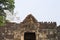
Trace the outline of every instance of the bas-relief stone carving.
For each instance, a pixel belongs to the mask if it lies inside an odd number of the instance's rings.
[[[59,40],[58,37],[57,33],[58,34],[57,30],[57,26],[55,22],[47,22],[49,23],[45,22],[38,22],[31,14],[27,16],[25,20],[24,18],[24,21],[19,24],[13,23],[11,23],[7,22],[7,23],[4,27],[0,27],[0,36],[1,34],[0,39],[3,40],[24,40],[24,33],[27,32],[34,32],[36,36],[36,40]]]

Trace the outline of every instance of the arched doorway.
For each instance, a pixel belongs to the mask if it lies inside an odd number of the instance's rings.
[[[24,40],[36,40],[36,37],[35,32],[25,32],[24,35]]]

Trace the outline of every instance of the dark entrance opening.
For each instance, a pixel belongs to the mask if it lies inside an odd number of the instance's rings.
[[[25,32],[24,35],[24,40],[36,40],[36,37],[35,32]]]

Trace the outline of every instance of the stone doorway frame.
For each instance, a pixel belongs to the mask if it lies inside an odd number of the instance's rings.
[[[26,32],[24,33],[24,40],[26,39],[26,37],[29,37],[30,36],[32,40],[33,39],[36,40],[36,35],[35,32]],[[30,36],[31,35],[31,36]]]
[[[21,40],[24,40],[24,33],[27,31],[23,32],[21,36]],[[38,39],[38,37],[37,32],[33,32],[31,33],[35,33],[36,37],[36,40]],[[29,31],[28,30],[28,32],[29,32]],[[31,32],[31,31],[30,30],[30,32]]]

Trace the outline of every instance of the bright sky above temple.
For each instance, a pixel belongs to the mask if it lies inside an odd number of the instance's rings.
[[[37,20],[43,22],[41,21],[45,22],[45,21],[49,22],[53,21],[51,22],[57,22],[58,26],[60,23],[60,0],[15,0],[15,10],[14,11],[20,19],[19,19],[18,23],[20,20],[20,22],[24,20],[23,19],[29,14],[32,14]],[[16,19],[15,21],[17,21]]]

